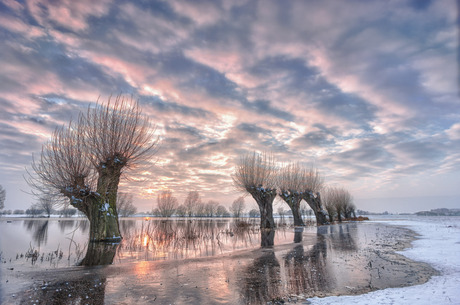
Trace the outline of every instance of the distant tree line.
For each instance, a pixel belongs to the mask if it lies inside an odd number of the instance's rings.
[[[424,211],[416,212],[415,214],[419,216],[460,216],[460,209],[454,209],[441,208],[437,209],[433,209],[429,211]]]
[[[213,200],[210,200],[206,203],[202,202],[201,196],[198,191],[189,191],[183,203],[180,205],[178,200],[173,194],[172,190],[166,190],[160,192],[157,196],[157,203],[156,207],[152,212],[153,216],[169,217],[173,216],[186,217],[229,217],[230,214],[226,207]]]

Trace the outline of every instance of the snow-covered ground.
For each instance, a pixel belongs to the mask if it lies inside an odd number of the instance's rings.
[[[425,304],[429,305],[454,304],[460,304],[460,217],[409,217],[408,219],[402,220],[383,221],[388,224],[404,226],[420,234],[419,239],[412,243],[412,247],[404,251],[398,252],[405,256],[414,260],[428,263],[440,272],[442,275],[432,277],[427,283],[415,286],[400,288],[393,288],[381,290],[357,296],[346,296],[319,298],[312,298],[308,300],[307,304],[387,304]]]

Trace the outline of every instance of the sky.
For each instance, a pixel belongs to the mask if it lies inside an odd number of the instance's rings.
[[[156,125],[161,144],[152,165],[128,172],[119,189],[134,195],[136,205],[140,211],[152,210],[159,190],[171,189],[182,203],[188,191],[199,190],[203,201],[216,200],[227,206],[240,195],[233,185],[231,175],[238,156],[252,151],[272,153],[280,163],[299,162],[318,168],[328,185],[346,188],[353,196],[358,209],[380,212],[413,212],[441,207],[460,208],[460,131],[458,2],[449,0],[327,1],[218,0],[202,1],[71,1],[28,1],[0,0],[0,184],[8,191],[4,209],[26,209],[36,201],[24,179],[33,157],[39,157],[42,146],[56,127],[65,125],[97,100],[106,101],[110,95],[124,94],[138,100],[145,114]],[[246,197],[247,208],[257,207],[252,198]]]

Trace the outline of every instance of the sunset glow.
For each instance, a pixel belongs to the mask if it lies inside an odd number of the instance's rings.
[[[126,172],[120,191],[132,193],[139,211],[150,211],[160,190],[171,189],[181,204],[189,191],[198,190],[204,201],[215,200],[228,207],[237,196],[231,177],[236,158],[243,153],[254,151],[271,152],[280,163],[294,161],[316,166],[325,178],[326,184],[344,186],[353,195],[358,209],[377,211],[411,212],[439,207],[460,208],[460,100],[458,94],[458,11],[455,1],[330,1],[222,1],[137,1],[116,3],[112,1],[20,1],[10,0],[0,2],[0,104],[2,108],[0,119],[0,183],[7,191],[5,209],[26,209],[33,201],[23,177],[33,157],[39,157],[41,146],[58,126],[66,125],[91,103],[107,100],[110,95],[124,94],[138,99],[143,112],[150,118],[162,140],[155,157],[146,164]],[[248,197],[248,207],[256,204]]]

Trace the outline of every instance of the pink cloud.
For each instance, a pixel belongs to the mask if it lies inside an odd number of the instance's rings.
[[[153,53],[158,53],[174,47],[184,40],[188,38],[191,29],[173,20],[168,19],[160,15],[154,15],[150,12],[141,9],[130,3],[120,6],[121,13],[120,18],[133,23],[136,29],[135,33],[128,33],[118,30],[112,30],[113,35],[119,39],[123,43],[127,45],[143,51],[149,51]]]
[[[34,26],[29,25],[24,23],[20,18],[14,17],[10,15],[0,14],[0,27],[2,27],[17,34],[23,35],[29,39],[30,39],[45,35],[45,32],[41,28]]]
[[[199,26],[204,26],[212,24],[222,20],[222,11],[217,7],[216,2],[212,1],[206,2],[200,2],[178,1],[170,1],[170,3],[177,14],[185,16],[191,19]]]
[[[37,21],[43,26],[48,26],[50,21],[55,22],[61,26],[76,31],[82,31],[88,29],[87,18],[91,16],[100,17],[108,13],[110,0],[92,1],[80,1],[64,0],[56,2],[45,0],[29,0],[27,3],[29,10]]]

